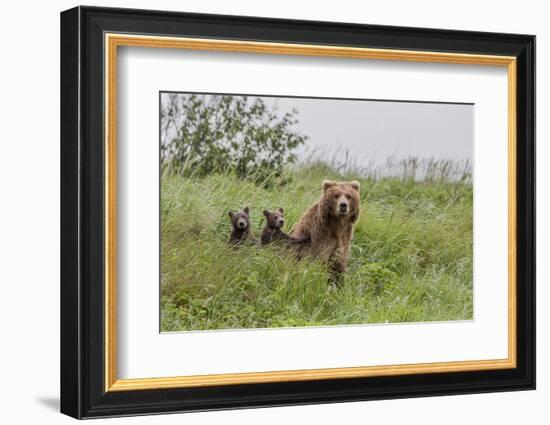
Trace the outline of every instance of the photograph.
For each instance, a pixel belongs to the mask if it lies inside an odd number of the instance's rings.
[[[421,102],[412,100],[394,100],[280,96],[260,94],[210,93],[163,91],[159,93],[160,195],[160,332],[166,332],[432,322],[473,320],[473,283],[474,105],[470,103]]]
[[[255,409],[238,415],[254,422],[271,407],[292,406],[292,418],[299,406],[338,403],[348,412],[354,402],[370,401],[368,414],[383,421],[394,412],[410,423],[411,408],[376,412],[378,404],[399,405],[401,399],[461,400],[509,407],[503,419],[539,409],[502,401],[504,392],[536,389],[537,363],[536,226],[536,36],[511,13],[496,25],[482,9],[476,26],[468,9],[449,14],[455,21],[428,20],[394,7],[384,18],[369,11],[315,16],[296,3],[276,16],[252,10],[192,8],[188,11],[76,6],[61,12],[59,27],[48,25],[61,61],[56,84],[38,84],[47,90],[60,88],[60,109],[49,108],[43,120],[60,134],[60,149],[49,149],[56,158],[46,160],[42,136],[28,158],[56,172],[60,187],[53,215],[60,211],[60,262],[38,255],[38,261],[59,266],[60,291],[45,290],[35,301],[60,310],[51,335],[42,331],[29,341],[42,348],[44,336],[57,344],[43,375],[35,373],[40,384],[55,382],[60,413],[79,419],[209,411]],[[41,217],[44,191],[32,190],[44,180],[30,175],[29,188],[7,185],[29,202],[15,203],[17,213],[39,211],[37,218],[26,222],[52,230]],[[27,170],[14,154],[12,176],[25,176]],[[56,52],[35,48],[33,62]],[[12,84],[16,98],[24,102],[33,96],[21,96],[21,84]],[[539,402],[544,395],[533,391],[521,397]],[[31,257],[25,255],[25,267],[15,267],[24,278]],[[25,296],[6,297],[15,307]],[[23,125],[13,126],[14,142]],[[23,401],[15,410],[28,412]],[[458,415],[461,424],[473,419]],[[47,114],[59,111],[61,120]]]

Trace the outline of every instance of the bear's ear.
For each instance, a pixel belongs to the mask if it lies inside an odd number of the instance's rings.
[[[249,207],[248,206],[244,208],[243,210],[248,216],[249,212]]]
[[[352,181],[349,183],[351,187],[358,191],[360,190],[360,183],[357,181]]]
[[[263,214],[267,217],[269,217],[270,213],[270,211],[268,211],[267,209],[263,211]]]
[[[233,211],[229,211],[228,214],[229,217],[232,218],[233,218],[233,213],[234,215]]]
[[[276,210],[278,211],[282,214],[284,214],[284,209],[281,207],[280,207]]]
[[[325,191],[329,188],[335,185],[336,183],[336,182],[329,180],[323,180],[322,184],[322,188],[324,192]]]

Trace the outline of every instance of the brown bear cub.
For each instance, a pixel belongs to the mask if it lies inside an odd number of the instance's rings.
[[[277,208],[273,213],[268,210],[264,210],[263,213],[266,218],[266,223],[261,234],[261,244],[266,245],[272,242],[277,241],[284,240],[288,240],[288,235],[281,229],[284,225],[284,212],[283,208]]]
[[[306,211],[290,234],[290,237],[298,239],[309,238],[309,244],[299,246],[298,254],[300,258],[306,254],[316,258],[329,265],[334,276],[338,278],[346,270],[349,257],[354,226],[360,214],[360,185],[358,181],[340,182],[325,180],[322,184],[322,195],[319,201],[312,206]]]
[[[284,225],[284,212],[283,208],[278,208],[273,213],[268,210],[264,210],[263,214],[265,215],[267,221],[261,234],[261,244],[266,245],[278,241],[284,241],[295,248],[300,247],[304,247],[308,245],[310,241],[309,236],[298,238],[292,237],[285,233],[282,229]]]
[[[234,212],[230,210],[228,214],[231,220],[232,227],[232,231],[229,238],[229,244],[239,244],[247,240],[254,241],[255,239],[251,233],[250,226],[251,228],[250,220],[249,209],[250,208],[246,207],[241,211]]]

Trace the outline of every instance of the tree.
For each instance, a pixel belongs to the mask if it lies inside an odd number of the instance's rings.
[[[164,94],[161,103],[161,160],[163,169],[182,174],[202,176],[217,172],[233,172],[242,178],[264,179],[270,176],[279,176],[285,164],[293,163],[296,158],[293,151],[307,140],[307,136],[300,134],[292,128],[297,122],[297,110],[280,114],[276,107],[268,108],[261,98],[244,96],[212,95]]]

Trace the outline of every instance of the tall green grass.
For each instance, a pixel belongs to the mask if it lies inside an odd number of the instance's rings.
[[[472,186],[469,178],[448,178],[444,171],[435,172],[435,165],[421,180],[410,173],[392,177],[371,176],[364,178],[351,168],[340,172],[331,164],[317,162],[302,165],[265,184],[243,181],[231,175],[212,175],[202,178],[184,177],[167,173],[161,179],[161,331],[178,331],[212,329],[339,325],[346,324],[459,320],[472,319],[473,305],[472,280]],[[231,229],[227,211],[250,206],[253,231],[258,235],[263,225],[263,209],[285,208],[286,231],[292,227],[306,209],[320,197],[320,182],[324,179],[358,179],[361,183],[361,215],[355,229],[348,270],[338,287],[330,286],[326,267],[312,259],[298,261],[282,246],[243,246],[231,249],[226,242]]]

